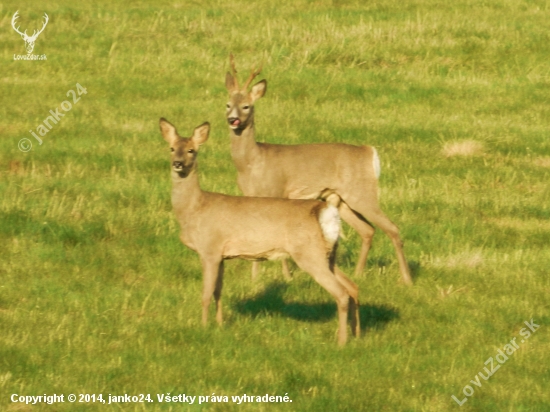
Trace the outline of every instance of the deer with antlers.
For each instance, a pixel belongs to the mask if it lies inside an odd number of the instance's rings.
[[[334,265],[335,253],[340,227],[337,205],[339,200],[335,195],[324,202],[313,200],[292,200],[277,198],[238,197],[202,191],[199,184],[197,169],[197,154],[201,145],[208,139],[210,126],[207,122],[197,127],[190,138],[181,138],[175,127],[165,119],[160,118],[160,127],[162,135],[171,148],[172,206],[181,228],[180,240],[187,246],[199,254],[203,270],[202,323],[206,325],[208,317],[208,309],[213,295],[216,303],[216,321],[222,324],[221,295],[225,260],[235,258],[254,260],[276,259],[285,256],[291,256],[300,268],[307,272],[335,298],[339,310],[338,344],[343,345],[347,339],[347,319],[349,310],[353,334],[358,336],[360,332],[358,292],[357,286]]]
[[[28,54],[31,54],[33,51],[37,37],[42,33],[48,23],[49,19],[48,15],[44,12],[44,22],[42,28],[39,30],[34,30],[31,36],[26,35],[26,29],[24,32],[20,32],[19,27],[16,27],[16,21],[19,16],[17,10],[12,18],[11,23],[13,28],[17,33],[21,35],[21,36],[25,42],[25,46]]]
[[[343,220],[356,230],[362,239],[362,245],[355,271],[356,276],[362,275],[375,231],[374,226],[378,227],[390,237],[397,255],[402,281],[408,285],[413,285],[409,268],[403,252],[403,244],[397,227],[380,209],[378,201],[378,180],[380,173],[380,162],[376,149],[371,146],[357,146],[339,143],[286,145],[259,143],[255,140],[254,103],[265,94],[267,85],[266,79],[259,81],[248,90],[252,82],[261,72],[261,68],[253,70],[243,86],[239,86],[233,55],[230,56],[231,73],[227,71],[225,84],[229,94],[229,100],[226,106],[226,116],[230,130],[232,158],[238,171],[238,186],[245,196],[257,196],[278,197],[294,199],[325,199],[328,195],[335,194],[340,197],[339,211]],[[257,262],[252,269],[254,278],[258,269]],[[288,267],[283,267],[286,276],[288,276]]]

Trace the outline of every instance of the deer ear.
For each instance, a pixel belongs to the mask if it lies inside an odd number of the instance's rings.
[[[195,146],[195,149],[198,150],[198,147],[204,143],[208,138],[209,137],[210,125],[207,121],[201,125],[195,128],[193,135],[191,138]]]
[[[162,135],[165,141],[166,141],[172,146],[179,138],[176,128],[169,122],[164,118],[160,118],[159,124]]]
[[[235,79],[231,73],[227,72],[226,74],[226,78],[225,83],[226,87],[230,92],[236,89],[236,84]]]
[[[265,79],[264,79],[254,85],[251,90],[249,94],[250,99],[254,102],[265,95],[267,87],[267,83]]]

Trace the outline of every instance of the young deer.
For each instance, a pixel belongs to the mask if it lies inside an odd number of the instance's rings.
[[[210,127],[207,122],[196,128],[191,138],[181,138],[172,124],[161,117],[160,127],[163,138],[169,143],[171,150],[172,203],[176,217],[181,225],[181,242],[199,254],[203,270],[202,323],[206,326],[210,302],[213,294],[216,304],[216,321],[222,324],[221,296],[225,259],[240,258],[252,260],[276,259],[286,255],[292,257],[299,267],[308,273],[335,298],[338,308],[339,327],[338,332],[338,344],[343,345],[347,339],[347,318],[349,309],[353,334],[358,336],[360,330],[358,292],[357,286],[334,265],[335,252],[340,228],[340,222],[337,208],[330,199],[326,203],[314,200],[292,200],[272,198],[238,197],[202,191],[199,184],[197,169],[197,153],[201,144],[207,141]]]
[[[380,209],[378,201],[378,179],[380,172],[380,162],[375,148],[370,146],[355,146],[347,144],[317,144],[285,145],[257,143],[255,139],[254,120],[254,102],[265,95],[267,83],[265,79],[257,83],[248,91],[249,86],[261,69],[253,70],[243,87],[239,87],[233,57],[230,55],[232,73],[227,72],[225,84],[230,96],[226,108],[226,115],[230,130],[231,140],[231,154],[238,171],[238,186],[245,196],[280,197],[294,199],[325,199],[327,195],[336,194],[342,199],[339,208],[341,218],[357,231],[362,239],[362,247],[354,275],[359,276],[363,271],[375,231],[373,225],[377,226],[389,236],[395,248],[403,282],[408,285],[412,285],[412,280],[403,250],[403,244],[397,227]],[[253,269],[253,278],[257,271],[257,264]],[[284,267],[285,275],[288,270]]]

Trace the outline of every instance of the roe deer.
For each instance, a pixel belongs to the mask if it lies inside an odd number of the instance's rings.
[[[349,309],[353,335],[360,335],[358,287],[334,265],[335,253],[340,227],[338,210],[330,198],[326,203],[315,200],[290,200],[286,199],[230,196],[201,190],[197,170],[197,154],[200,145],[207,141],[210,127],[208,123],[198,126],[190,138],[181,138],[172,124],[161,117],[160,127],[163,138],[169,143],[171,150],[172,204],[177,219],[181,227],[180,238],[183,244],[198,253],[203,269],[202,324],[207,325],[208,309],[213,294],[216,304],[216,321],[222,324],[221,296],[225,259],[240,258],[252,260],[276,259],[286,255],[292,257],[299,267],[308,273],[335,298],[338,308],[338,344],[343,345],[347,339],[347,318]]]
[[[231,144],[231,154],[238,172],[238,186],[245,196],[281,197],[293,199],[326,199],[326,195],[337,194],[341,200],[339,209],[342,219],[358,232],[363,241],[355,272],[358,277],[363,271],[375,231],[373,225],[379,227],[390,237],[397,254],[402,280],[406,285],[412,285],[411,275],[403,251],[403,244],[397,227],[380,209],[378,201],[378,180],[380,172],[380,163],[376,149],[371,146],[357,146],[339,143],[287,145],[259,143],[255,140],[254,117],[254,102],[265,95],[267,84],[266,80],[259,81],[248,91],[249,86],[254,78],[260,73],[261,69],[253,70],[242,88],[238,84],[233,54],[230,58],[232,73],[227,72],[225,84],[229,92],[229,100],[226,106],[226,115],[230,130]],[[256,263],[253,269],[253,278],[257,270]]]

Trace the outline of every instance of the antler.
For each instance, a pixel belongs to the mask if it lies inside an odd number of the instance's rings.
[[[26,29],[25,32],[23,33],[19,31],[19,27],[16,28],[15,26],[17,18],[19,17],[18,15],[18,11],[16,11],[12,18],[12,19],[11,23],[13,28],[16,32],[22,36],[27,36],[26,33]]]
[[[234,57],[232,53],[230,53],[230,63],[232,74],[235,84],[235,90],[237,90],[239,89],[237,76],[237,71],[235,67]]]
[[[249,77],[242,88],[239,88],[237,77],[237,71],[235,67],[234,57],[232,53],[230,55],[230,64],[233,78],[234,78],[235,85],[235,89],[238,90],[246,91],[248,88],[253,79],[260,74],[263,67],[263,62],[257,70],[254,70],[254,68],[252,68],[251,73]]]
[[[248,87],[254,78],[260,74],[263,67],[263,62],[257,70],[251,69],[251,73],[249,77],[245,83],[242,90],[246,90],[245,91],[249,88]]]

